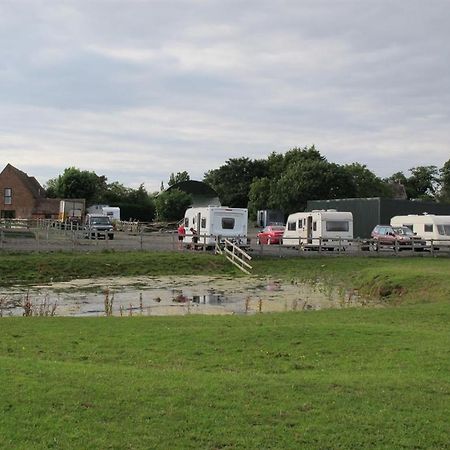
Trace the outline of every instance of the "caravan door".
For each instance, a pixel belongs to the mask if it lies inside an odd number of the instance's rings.
[[[313,228],[313,219],[311,215],[308,215],[307,220],[307,242],[308,244],[312,244]]]

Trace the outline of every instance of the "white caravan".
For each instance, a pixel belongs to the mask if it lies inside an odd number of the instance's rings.
[[[300,212],[289,215],[282,241],[282,244],[286,246],[301,246],[305,248],[319,248],[320,244],[325,249],[346,248],[349,244],[349,240],[353,240],[353,217],[351,212],[339,212],[335,210],[314,210],[311,212]]]
[[[420,215],[410,214],[412,215],[395,216],[390,219],[391,226],[406,226],[423,239],[427,240],[433,240],[433,244],[450,245],[450,215],[444,215],[424,214]]]
[[[243,208],[233,208],[212,206],[206,207],[193,207],[186,210],[183,224],[185,228],[186,234],[183,240],[184,244],[191,244],[193,235],[191,229],[194,230],[198,238],[198,242],[207,246],[214,246],[218,238],[221,242],[225,237],[240,246],[247,246],[247,232],[248,210]]]

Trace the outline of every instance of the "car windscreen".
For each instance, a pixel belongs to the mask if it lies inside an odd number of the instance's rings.
[[[285,227],[283,226],[271,226],[272,231],[284,231],[285,229]],[[267,230],[270,231],[270,230],[271,229]]]
[[[401,235],[409,236],[413,236],[415,234],[407,227],[395,227],[393,228],[395,233]]]
[[[91,223],[94,225],[105,225],[110,224],[110,221],[108,217],[95,217],[91,219]]]

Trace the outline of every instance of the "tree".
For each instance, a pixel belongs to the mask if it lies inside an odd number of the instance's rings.
[[[249,195],[249,200],[248,207],[250,216],[254,218],[258,210],[267,209],[272,207],[271,198],[271,191],[272,183],[270,179],[266,177],[261,178],[255,178],[250,186]]]
[[[449,159],[440,170],[440,177],[441,189],[439,195],[439,197],[440,201],[445,202],[449,202],[450,204],[450,159]]]
[[[172,189],[163,192],[158,195],[155,200],[157,216],[159,220],[179,220],[184,217],[185,210],[192,204],[192,199],[191,195],[178,189]]]
[[[406,191],[407,197],[411,199],[434,200],[437,198],[437,194],[439,190],[439,172],[436,166],[419,166],[409,169],[411,176],[407,177],[401,172],[397,172],[390,177],[385,181],[395,182],[399,182],[404,185]]]
[[[411,194],[411,198],[417,198],[427,200],[435,200],[439,184],[439,172],[436,166],[432,165],[428,166],[418,166],[410,169],[412,176],[408,179],[407,186]]]
[[[355,191],[354,193],[355,197],[391,197],[392,195],[391,191],[387,183],[377,176],[364,165],[357,163],[354,163],[343,166],[350,176],[354,185]]]
[[[271,203],[277,206],[286,214],[305,210],[308,200],[327,199],[353,197],[355,192],[354,184],[349,174],[343,167],[336,164],[330,163],[324,159],[313,159],[309,160],[299,161],[287,168],[280,178],[273,186],[271,190]]]
[[[103,195],[100,199],[100,203],[104,203],[113,206],[118,206],[121,210],[121,217],[126,220],[133,219],[147,222],[153,220],[155,213],[155,203],[153,197],[150,196],[142,183],[137,189],[127,188],[118,182],[114,182],[107,185],[107,187]]]
[[[250,186],[254,178],[262,177],[266,175],[266,162],[261,160],[251,160],[243,156],[242,158],[230,159],[218,169],[211,170],[206,173],[203,181],[211,186],[218,194],[222,204],[232,207],[247,207],[249,199],[249,192]]]
[[[174,173],[171,173],[168,183],[169,187],[181,182],[189,181],[190,179],[190,177],[187,171],[182,171],[184,172],[178,172],[175,176]]]
[[[86,204],[89,205],[97,202],[106,189],[106,177],[102,176],[98,176],[95,172],[87,171],[82,171],[74,167],[69,167],[64,170],[63,174],[54,179],[49,180],[46,185],[47,187],[47,196],[66,198],[83,198],[86,200]]]

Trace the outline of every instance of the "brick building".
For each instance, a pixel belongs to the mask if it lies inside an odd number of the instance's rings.
[[[19,218],[23,219],[42,218],[57,218],[59,211],[59,199],[50,199],[45,197],[45,191],[36,179],[19,170],[8,163],[0,174],[0,218]]]

